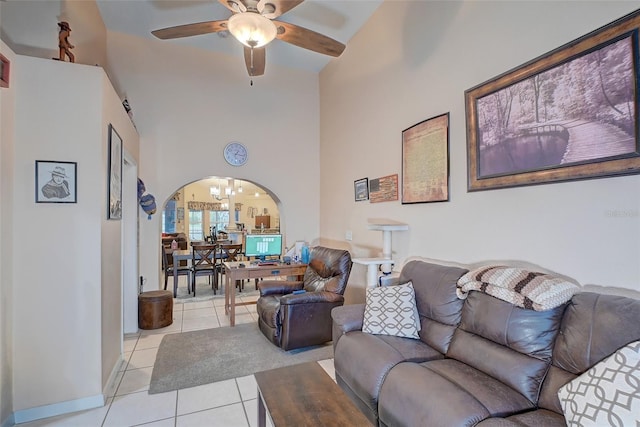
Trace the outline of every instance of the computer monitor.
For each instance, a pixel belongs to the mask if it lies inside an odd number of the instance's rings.
[[[247,234],[245,237],[245,256],[250,257],[257,257],[263,259],[268,256],[280,256],[282,252],[282,234]]]

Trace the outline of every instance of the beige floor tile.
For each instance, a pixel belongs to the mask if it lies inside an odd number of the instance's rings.
[[[128,366],[128,362],[133,352],[134,351],[125,351],[127,352],[123,352],[123,360],[122,360],[118,369],[118,371],[122,371],[126,370]]]
[[[149,423],[141,424],[138,426],[143,427],[175,427],[175,417],[171,417],[163,420],[156,421]]]
[[[130,358],[127,370],[143,368],[148,367],[153,367],[157,353],[158,348],[152,348],[148,349],[134,351]]]
[[[208,316],[204,317],[192,319],[187,319],[183,321],[182,332],[197,330],[207,329],[212,328],[216,328],[220,326],[217,316]]]
[[[120,396],[126,394],[144,391],[148,391],[153,367],[149,367],[147,368],[134,369],[125,371],[115,395]]]
[[[187,320],[199,318],[215,316],[215,311],[212,305],[211,307],[195,309],[187,310],[183,311],[183,322]]]
[[[172,324],[163,328],[154,329],[146,330],[141,330],[141,337],[147,335],[165,334],[170,333],[180,332],[182,325],[182,317],[178,318],[174,317]]]
[[[131,426],[161,420],[175,416],[177,391],[150,395],[146,392],[134,393],[125,395],[114,398],[104,421],[103,427],[118,427]]]
[[[328,359],[319,361],[318,362],[320,365],[331,378],[335,381],[335,373],[333,359]]]
[[[231,379],[223,381],[202,385],[185,389],[178,390],[178,395],[177,414],[181,415],[241,402],[240,395],[235,380]]]
[[[139,334],[135,334],[137,335],[126,336],[124,337],[123,344],[123,351],[126,352],[130,352],[134,350],[138,340],[139,336]]]
[[[243,401],[249,400],[257,398],[257,384],[254,375],[247,376],[241,377],[236,378],[236,380],[241,397]]]
[[[136,351],[146,349],[155,348],[159,347],[160,343],[166,334],[162,333],[163,334],[154,334],[141,336],[135,348]]]
[[[258,417],[257,402],[257,398],[252,400],[244,401],[243,403],[248,420],[251,427],[258,427]],[[268,415],[266,417],[266,426],[273,427],[273,425]]]
[[[235,404],[216,408],[186,415],[178,416],[176,422],[176,427],[192,427],[196,426],[219,427],[247,427],[249,426],[242,403]]]
[[[201,309],[208,308],[212,308],[214,304],[212,300],[208,300],[210,301],[192,302],[186,302],[182,304],[183,306],[183,310],[185,311]]]

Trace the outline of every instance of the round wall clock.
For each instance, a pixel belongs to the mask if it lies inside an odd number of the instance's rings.
[[[225,146],[224,151],[224,158],[230,165],[235,166],[242,166],[247,162],[248,156],[247,148],[241,143],[237,142],[230,142]]]

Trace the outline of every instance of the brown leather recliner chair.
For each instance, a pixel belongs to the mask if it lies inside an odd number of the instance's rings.
[[[258,325],[264,335],[276,345],[286,350],[322,344],[332,340],[332,325],[331,310],[335,307],[344,305],[344,293],[352,266],[351,256],[348,251],[317,246],[311,249],[309,265],[302,281],[263,281],[259,283],[260,297],[257,302]],[[292,293],[297,290],[304,290],[304,293]]]

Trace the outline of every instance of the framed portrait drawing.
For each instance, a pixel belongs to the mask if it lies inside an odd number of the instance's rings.
[[[35,177],[36,203],[77,203],[77,162],[35,160]]]
[[[640,173],[640,151],[638,119],[639,48],[640,10],[622,18],[510,71],[466,91],[465,96],[467,123],[468,191],[472,191]]]
[[[402,131],[402,204],[449,201],[449,112],[426,120]]]
[[[108,134],[108,211],[107,219],[120,220],[122,217],[122,155],[122,139],[110,123]]]
[[[369,199],[368,178],[364,178],[354,181],[355,201],[364,201]]]

